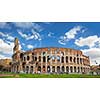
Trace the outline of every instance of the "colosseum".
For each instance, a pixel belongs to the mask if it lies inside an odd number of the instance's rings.
[[[37,73],[42,74],[40,73],[49,74],[61,74],[65,73],[68,74],[75,73],[73,74],[77,73],[82,74],[82,73],[84,74],[88,74],[90,70],[90,61],[88,56],[83,55],[82,51],[77,50],[68,48],[49,47],[41,48],[36,48],[32,50],[24,52],[20,50],[19,49],[19,43],[18,38],[15,38],[14,44],[15,44],[14,48],[13,49],[14,53],[12,57],[12,72],[17,73],[33,73],[31,74]]]

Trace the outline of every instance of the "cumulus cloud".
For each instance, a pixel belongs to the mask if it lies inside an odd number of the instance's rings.
[[[84,54],[90,57],[91,66],[92,65],[96,65],[96,61],[98,65],[99,63],[100,65],[100,48],[89,48],[91,49],[86,49],[82,50]]]
[[[29,49],[33,49],[34,47],[35,46],[28,44],[30,45],[27,45],[28,50]]]
[[[14,43],[12,42],[8,42],[10,41],[6,42],[2,39],[0,39],[0,59],[4,58],[8,58],[11,57],[12,53],[13,55],[13,51]],[[21,49],[21,45],[19,45],[19,49]],[[7,56],[8,55],[10,56]]]
[[[25,38],[27,40],[36,39],[34,40],[39,40],[40,42],[41,38],[40,34],[32,29],[32,34],[28,34],[22,33],[22,32],[18,30],[18,34],[19,33],[21,37]]]
[[[0,52],[3,54],[12,54],[13,52],[14,43],[13,42],[9,42],[9,44],[5,42],[3,41],[5,40],[0,39]]]
[[[89,36],[84,38],[82,37],[81,37],[75,41],[75,43],[77,46],[82,47],[87,46],[88,48],[89,49],[84,49],[82,50],[84,54],[90,57],[91,66],[92,65],[96,65],[96,61],[98,65],[99,63],[100,65],[100,37],[96,35],[92,35],[94,36]]]
[[[27,39],[29,36],[28,35],[23,33],[20,31],[18,31],[19,35],[24,38]]]
[[[64,36],[61,36],[59,40],[58,41],[60,44],[65,45],[66,45],[67,42],[72,39],[75,39],[75,37],[78,33],[79,32],[83,32],[81,33],[85,32],[81,29],[84,28],[80,26],[76,26],[64,34]]]
[[[39,32],[43,30],[43,29],[39,24],[30,22],[14,22],[14,25],[19,28],[27,29],[31,29],[32,28],[37,31]]]
[[[84,46],[88,46],[90,48],[97,46],[100,47],[100,37],[99,37],[96,35],[92,36],[89,36],[85,38],[80,37],[79,39],[76,39],[75,44],[81,47]]]
[[[32,37],[33,35],[35,40],[39,40],[40,42],[41,38],[41,37],[39,33],[35,31],[34,30],[33,28],[32,31],[32,35],[33,33]]]
[[[54,33],[50,32],[48,33],[48,37],[54,37]]]
[[[1,36],[7,39],[7,40],[14,41],[14,37],[9,35],[10,34],[8,34],[1,32],[0,31],[0,36]]]

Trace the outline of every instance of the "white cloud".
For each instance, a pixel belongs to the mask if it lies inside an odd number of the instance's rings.
[[[90,48],[90,49],[84,49],[84,50],[82,50],[84,54],[90,57],[90,62],[91,62],[91,65],[96,65],[96,62],[99,64],[100,64],[100,48]],[[95,61],[97,61],[95,62]]]
[[[36,39],[34,40],[39,40],[40,42],[41,38],[41,37],[39,33],[33,30],[35,29],[32,29],[32,30],[32,36],[31,34],[27,34],[23,33],[22,32],[18,30],[18,32],[21,36],[22,37],[26,39],[27,40]]]
[[[84,46],[88,46],[90,48],[97,46],[100,47],[100,37],[99,37],[96,35],[92,36],[89,36],[85,38],[80,37],[80,38],[75,41],[75,44],[81,47]]]
[[[0,52],[4,54],[12,54],[13,52],[14,43],[12,42],[9,43],[9,44],[5,42],[1,39],[0,40]]]
[[[67,41],[72,40],[70,39],[75,39],[75,37],[78,33],[79,32],[83,33],[83,32],[82,28],[84,27],[78,26],[77,26],[73,28],[64,34],[64,36],[61,36],[59,40],[57,41],[61,44],[66,45]]]
[[[75,27],[66,33],[65,32],[65,37],[68,39],[74,39],[76,34],[78,34],[78,31],[80,31],[82,27],[81,26],[77,26]]]
[[[50,32],[48,33],[48,37],[54,37],[54,33]]]
[[[20,28],[27,29],[33,28],[35,30],[39,32],[43,30],[43,28],[39,25],[37,23],[27,22],[14,22],[14,24],[15,26]]]
[[[28,37],[29,36],[25,34],[20,31],[18,31],[19,35],[24,38],[27,39]]]
[[[32,45],[27,45],[28,50],[29,49],[33,49],[35,47]]]
[[[5,37],[7,40],[14,41],[14,37],[9,35],[10,34],[8,34],[1,32],[0,31],[0,36]]]
[[[31,38],[33,36],[35,40],[39,40],[40,42],[41,38],[41,37],[39,33],[35,31],[34,30],[33,28],[32,30],[32,34]]]
[[[10,57],[11,59],[11,56],[13,53],[14,42],[8,42],[10,41],[7,42],[6,40],[6,42],[2,39],[0,39],[0,58],[9,58]],[[21,45],[19,45],[19,49],[21,49]],[[10,56],[7,56],[8,55]]]
[[[66,45],[66,43],[62,40],[58,40],[58,44],[59,43],[63,45]]]
[[[99,65],[100,63],[100,37],[99,37],[96,35],[92,36],[89,36],[84,38],[82,37],[81,37],[75,41],[75,44],[81,47],[87,46],[90,48],[88,49],[84,49],[82,50],[84,54],[90,57],[91,66],[92,65],[96,65],[96,61]]]

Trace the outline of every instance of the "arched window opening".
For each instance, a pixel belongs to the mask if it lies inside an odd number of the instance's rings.
[[[80,73],[80,68],[78,66],[78,73]]]
[[[29,73],[29,66],[26,66],[26,73]]]
[[[60,73],[60,66],[57,66],[57,73]]]
[[[31,66],[30,73],[33,73],[33,66]]]
[[[76,59],[75,56],[73,61],[75,62],[73,63],[76,63]]]
[[[27,58],[28,62],[30,59],[30,57],[28,55]]]
[[[26,58],[24,56],[24,61],[26,61]]]
[[[25,72],[25,66],[23,66],[23,72]]]
[[[62,68],[62,73],[64,73],[65,69],[63,65]]]
[[[61,56],[64,56],[64,52],[61,52]]]
[[[42,72],[41,71],[41,66],[38,66],[38,73]]]
[[[79,64],[79,58],[77,58],[77,64]]]
[[[39,62],[41,62],[41,56],[39,56]]]
[[[69,72],[69,67],[67,65],[66,70],[67,75]]]
[[[47,62],[49,62],[51,57],[49,56],[47,56]]]
[[[62,56],[61,62],[64,63],[64,57]]]
[[[66,63],[68,63],[68,56],[66,56]]]
[[[57,61],[60,62],[60,56],[57,56]]]
[[[55,66],[52,67],[52,71],[54,74],[55,70]]]
[[[43,56],[43,62],[46,62],[46,58],[47,57]]]
[[[77,70],[76,72],[76,67],[74,67],[74,71],[76,74]]]
[[[37,57],[35,57],[35,61],[37,61]]]
[[[81,72],[83,72],[82,67],[81,68]]]
[[[45,72],[45,66],[43,66],[43,72]]]
[[[46,52],[43,52],[43,56],[46,56]]]
[[[23,60],[23,53],[20,54],[20,59]]]
[[[73,73],[73,67],[70,67],[70,72]]]
[[[82,65],[82,58],[80,58],[80,62]]]
[[[72,62],[72,57],[70,57],[70,62]]]
[[[47,72],[50,73],[50,66],[47,67]]]

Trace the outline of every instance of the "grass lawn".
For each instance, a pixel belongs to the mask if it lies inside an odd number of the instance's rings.
[[[100,75],[92,75],[78,74],[19,74],[5,73],[0,73],[0,78],[100,78]]]

